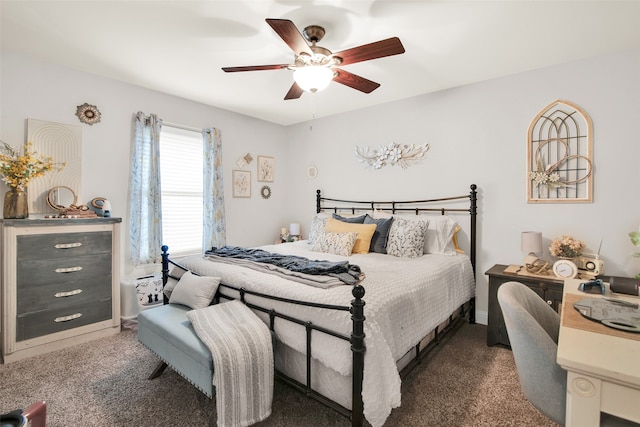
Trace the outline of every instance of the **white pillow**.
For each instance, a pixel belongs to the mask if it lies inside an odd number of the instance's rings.
[[[453,238],[458,223],[451,218],[445,215],[430,217],[427,230],[425,236],[425,243],[424,252],[451,255],[457,254],[456,253],[453,242]]]
[[[211,303],[220,283],[220,277],[199,276],[192,274],[189,270],[182,275],[171,294],[169,303],[176,304],[181,304],[189,307],[195,309],[207,307]]]
[[[321,252],[330,253],[343,256],[350,256],[358,235],[358,232],[348,232],[342,233],[324,231],[318,234],[312,246],[311,250]]]
[[[425,234],[428,226],[428,221],[424,220],[411,220],[401,217],[395,217],[391,226],[387,243],[387,253],[397,257],[412,258],[423,256]]]
[[[425,236],[423,252],[426,254],[430,253],[435,254],[455,255],[456,253],[453,241],[453,237],[458,226],[457,222],[450,217],[445,215],[429,215],[427,219],[427,215],[403,214],[396,214],[392,216],[396,218],[400,217],[411,221],[424,220],[428,220],[428,225]]]
[[[308,239],[309,243],[314,243],[316,239],[319,234],[325,231],[326,226],[329,216],[324,213],[318,213],[312,217],[311,224],[309,228]]]
[[[174,266],[170,272],[169,271],[169,276],[163,290],[164,293],[167,298],[171,298],[171,294],[179,280],[185,272],[189,271],[179,266]]]

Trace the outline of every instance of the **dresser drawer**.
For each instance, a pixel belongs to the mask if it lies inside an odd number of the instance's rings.
[[[112,293],[112,279],[110,275],[105,276],[96,276],[86,280],[80,280],[49,284],[37,286],[21,287],[17,288],[17,314],[21,315],[35,312],[47,309],[57,309],[110,298]]]
[[[18,261],[17,272],[17,288],[29,287],[47,284],[74,281],[90,280],[97,276],[107,276],[111,274],[112,266],[112,258],[110,253],[79,256],[67,259],[46,259],[23,261]]]
[[[109,253],[112,251],[112,233],[108,231],[102,231],[100,232],[56,233],[50,234],[28,235],[23,235],[17,236],[17,258],[18,262],[25,260],[50,259],[57,258],[72,258],[86,254]]]
[[[111,319],[112,317],[112,300],[110,298],[92,303],[85,303],[63,308],[45,310],[33,313],[17,316],[16,335],[16,341],[21,341],[62,331],[75,328],[93,323]]]

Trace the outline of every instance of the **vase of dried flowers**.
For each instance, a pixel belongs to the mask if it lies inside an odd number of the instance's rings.
[[[28,207],[28,191],[17,188],[10,188],[10,190],[5,193],[3,215],[5,219],[23,219],[28,218],[29,214]]]
[[[550,254],[555,257],[559,258],[568,259],[573,259],[580,256],[585,247],[583,242],[568,235],[564,235],[560,238],[553,240],[549,249]]]
[[[31,141],[26,144],[22,153],[18,150],[4,142],[0,140],[0,175],[5,183],[9,188],[9,192],[5,193],[3,215],[5,219],[23,219],[28,218],[29,214],[28,209],[28,197],[27,188],[28,184],[31,180],[42,176],[47,172],[53,169],[62,169],[66,164],[56,164],[51,157],[37,156],[31,149],[32,145]]]

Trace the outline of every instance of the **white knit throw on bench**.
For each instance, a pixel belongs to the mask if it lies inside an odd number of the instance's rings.
[[[269,329],[252,311],[241,302],[235,300],[187,312],[187,316],[191,322],[197,335],[211,351],[214,368],[213,384],[216,389],[217,426],[223,427],[247,426],[266,419],[271,413],[274,382],[274,363],[271,336]]]

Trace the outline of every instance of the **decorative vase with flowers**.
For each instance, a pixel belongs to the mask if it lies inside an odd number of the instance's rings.
[[[583,242],[572,237],[568,235],[562,235],[562,237],[553,240],[549,249],[550,254],[555,257],[567,259],[572,259],[580,256],[585,246]]]
[[[5,183],[10,189],[5,195],[4,202],[3,217],[6,219],[21,219],[28,218],[28,205],[27,188],[30,181],[44,175],[45,173],[54,169],[62,169],[66,164],[55,163],[51,157],[39,156],[32,149],[32,143],[29,141],[21,152],[5,142],[0,141],[0,175]]]

